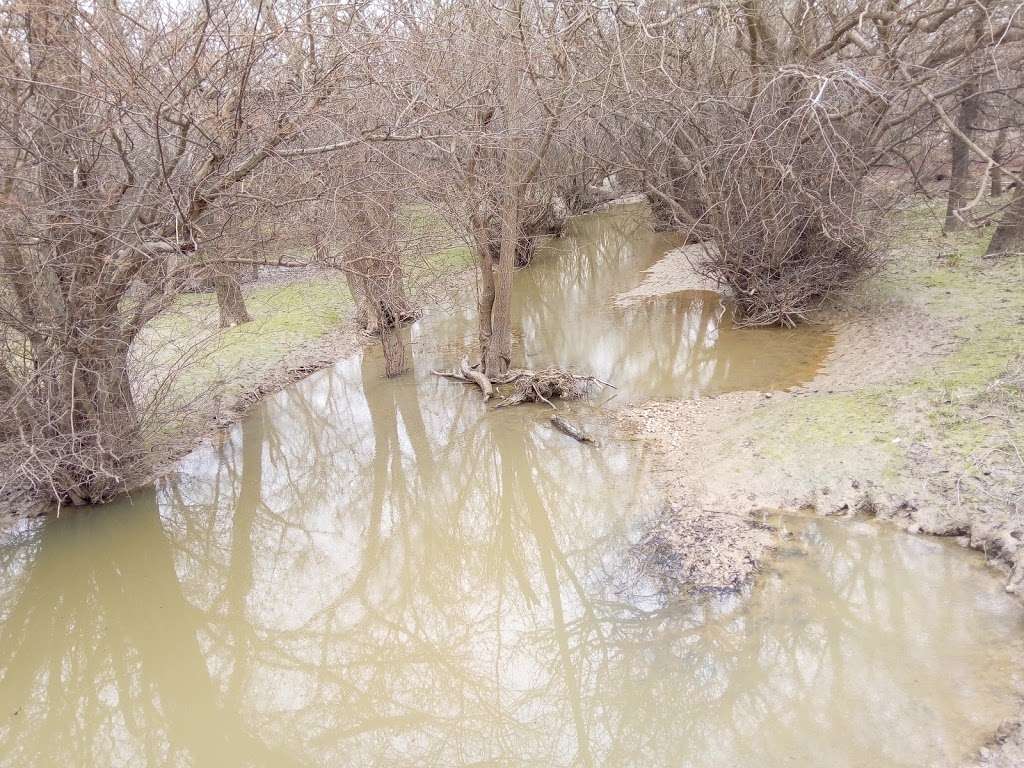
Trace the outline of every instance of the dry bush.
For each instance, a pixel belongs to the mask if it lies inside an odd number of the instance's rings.
[[[718,243],[696,269],[731,289],[744,324],[793,326],[875,270],[882,260],[879,239],[881,206],[865,199],[863,184],[866,170],[857,117],[850,115],[868,86],[849,71],[817,75],[795,70],[779,74],[754,98],[749,110],[715,109],[717,137],[701,168],[706,210],[700,228]]]
[[[551,400],[584,400],[600,381],[594,377],[577,375],[560,368],[550,367],[539,371],[515,370],[503,377],[493,380],[497,384],[509,383],[513,387],[511,392],[497,407],[516,405],[527,402],[542,402],[551,404]]]

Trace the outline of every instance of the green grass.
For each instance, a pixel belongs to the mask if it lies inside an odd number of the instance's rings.
[[[210,399],[229,400],[253,389],[290,355],[344,325],[352,314],[353,300],[340,273],[335,279],[322,279],[256,288],[246,293],[246,304],[253,322],[227,329],[219,329],[216,297],[212,294],[193,294],[180,297],[173,308],[152,321],[143,333],[140,343],[150,354],[143,353],[155,379],[166,378],[169,384],[162,407],[171,415],[161,434],[188,428],[186,422],[194,414],[182,405],[197,402],[208,405]]]
[[[897,254],[906,273],[905,289],[922,303],[928,313],[951,329],[956,343],[951,354],[920,374],[909,384],[909,391],[926,397],[929,404],[928,420],[944,448],[968,462],[974,452],[1005,437],[1006,418],[989,420],[984,411],[998,408],[1020,432],[1021,398],[1011,395],[998,404],[992,398],[1000,389],[999,381],[1024,355],[1024,265],[1019,258],[985,259],[984,254],[992,229],[988,227],[943,236],[933,218],[931,225],[922,231],[911,231],[902,238]]]
[[[291,356],[348,325],[355,306],[341,271],[297,282],[244,288],[246,305],[253,322],[219,330],[217,302],[214,293],[181,295],[170,309],[149,323],[138,341],[142,369],[152,392],[159,392],[160,408],[165,412],[159,432],[161,438],[206,427],[188,422],[208,418],[210,404],[228,401],[254,389]],[[442,275],[449,275],[472,266],[471,254],[445,222],[425,205],[407,208],[403,214],[415,251],[404,264],[407,289],[413,294]],[[308,254],[295,249],[290,256],[304,259]]]
[[[926,444],[948,458],[954,470],[968,470],[980,453],[1011,438],[1024,446],[1024,390],[1019,382],[1024,376],[1024,263],[1019,259],[985,259],[984,253],[992,227],[942,235],[941,206],[921,203],[901,213],[893,225],[890,262],[882,272],[863,287],[863,298],[869,302],[892,302],[916,307],[927,320],[947,329],[952,340],[947,354],[938,353],[920,366],[909,381],[770,402],[757,409],[733,441],[771,462],[824,463],[837,457],[870,456],[882,477],[893,477],[905,468],[905,448],[916,442]]]

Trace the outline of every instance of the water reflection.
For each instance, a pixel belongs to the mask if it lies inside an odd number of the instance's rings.
[[[195,453],[154,490],[101,510],[30,523],[0,550],[0,766],[212,766],[777,766],[795,764],[924,765],[965,753],[1013,708],[1022,617],[977,559],[934,542],[828,523],[797,525],[776,570],[765,575],[750,599],[672,603],[615,587],[642,487],[642,458],[613,445],[595,451],[548,428],[545,408],[489,412],[478,398],[428,372],[451,361],[461,344],[430,344],[418,336],[412,375],[384,384],[377,354],[349,360],[270,399],[220,443]],[[657,343],[624,368],[625,343],[601,336],[588,360],[606,359],[636,383],[682,358],[681,387],[733,381],[714,339],[725,332],[710,302],[642,308],[633,327],[675,316],[685,328],[671,348]],[[573,346],[574,331],[542,333],[547,324],[588,327],[587,308],[629,273],[608,255],[602,266],[581,257],[565,290],[579,296],[561,319],[541,300],[523,310],[522,345],[529,356]],[[456,341],[469,312],[435,321]],[[541,279],[536,296],[555,289]]]
[[[655,397],[688,397],[742,390],[778,389],[804,383],[814,377],[833,342],[829,331],[811,326],[797,329],[741,329],[734,326],[731,310],[712,292],[689,291],[617,308],[612,302],[617,295],[640,282],[641,271],[655,262],[668,250],[681,244],[675,235],[651,232],[640,212],[631,208],[617,213],[577,220],[568,238],[553,242],[534,267],[517,275],[517,324],[521,330],[521,353],[527,365],[568,364],[616,383],[622,391],[619,400]]]
[[[651,231],[644,209],[628,206],[617,212],[575,219],[566,237],[552,241],[542,248],[530,268],[516,274],[513,307],[513,364],[536,368],[552,365],[572,367],[616,384],[616,403],[655,397],[695,397],[734,391],[780,389],[803,384],[815,376],[832,344],[833,336],[827,328],[736,328],[730,308],[713,292],[688,291],[637,302],[627,307],[616,306],[613,299],[641,282],[643,270],[658,261],[670,249],[680,244],[678,236]],[[456,311],[430,313],[412,331],[422,357],[431,349],[440,363],[455,365],[465,349],[474,349],[477,330],[471,293],[452,301]]]
[[[751,766],[801,764],[925,765],[952,762],[1013,710],[1021,615],[977,561],[938,543],[837,523],[796,523],[784,556],[747,601],[725,600],[643,607],[609,589],[603,571],[622,536],[597,496],[579,487],[579,503],[567,503],[559,472],[547,469],[548,435],[538,428],[509,439],[485,420],[469,420],[464,468],[446,489],[410,467],[416,450],[401,419],[389,421],[361,475],[373,492],[365,493],[342,479],[322,481],[332,500],[309,504],[270,456],[280,456],[300,476],[306,469],[301,446],[318,434],[320,450],[342,447],[346,430],[368,425],[358,418],[327,432],[297,429],[270,409],[189,476],[129,505],[54,521],[29,534],[14,558],[7,549],[0,687],[0,752],[3,765],[474,765],[478,764]],[[377,484],[370,476],[381,459],[406,468],[399,478]],[[335,469],[354,469],[352,452],[336,451]]]

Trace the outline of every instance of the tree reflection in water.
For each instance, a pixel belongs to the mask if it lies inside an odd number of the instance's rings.
[[[749,766],[807,764],[917,765],[969,750],[1014,704],[1010,674],[1018,658],[1021,616],[974,559],[937,543],[833,523],[799,524],[775,570],[764,575],[750,600],[704,598],[672,603],[615,587],[641,485],[642,460],[614,444],[595,451],[548,428],[544,408],[488,412],[475,396],[429,375],[429,368],[451,363],[451,353],[420,344],[413,374],[384,385],[375,353],[344,363],[270,399],[222,442],[186,458],[179,472],[130,501],[29,526],[0,551],[4,577],[0,585],[0,765],[357,766]],[[681,388],[727,387],[746,353],[719,350],[722,310],[704,299],[632,310],[630,333],[651,336],[646,346],[600,334],[581,347],[582,326],[562,330],[603,295],[628,288],[614,249],[626,247],[617,229],[597,229],[589,257],[567,257],[564,284],[522,277],[533,302],[522,308],[521,348],[534,357],[584,347],[595,365],[605,360],[628,390],[668,367]],[[466,314],[435,325],[445,339],[473,333]]]

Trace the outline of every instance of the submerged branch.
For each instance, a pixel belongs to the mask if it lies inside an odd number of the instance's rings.
[[[552,416],[550,422],[556,429],[579,442],[597,445],[597,442],[586,432],[581,428],[573,424],[560,416]]]

